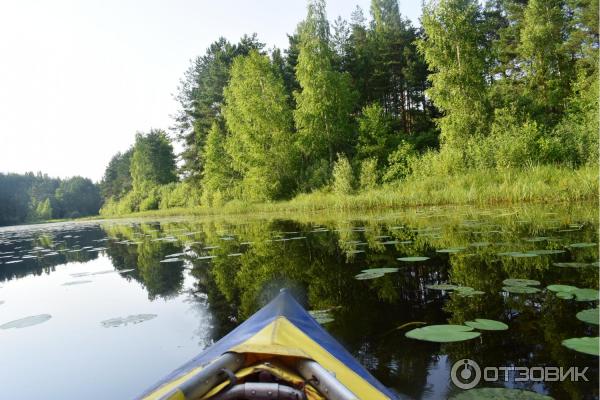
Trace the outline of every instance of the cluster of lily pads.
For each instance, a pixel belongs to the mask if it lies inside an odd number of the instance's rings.
[[[540,281],[529,279],[515,278],[511,278],[503,281],[503,290],[510,293],[521,294],[529,294],[536,293],[540,292],[540,289],[533,286],[540,286]]]
[[[409,338],[418,340],[442,343],[455,342],[473,339],[480,336],[481,332],[473,331],[476,329],[482,331],[501,331],[506,330],[510,327],[503,322],[489,319],[478,318],[472,321],[466,321],[463,325],[453,324],[431,325],[420,328],[416,328],[406,332],[405,336]]]
[[[600,299],[600,293],[597,289],[583,288],[579,288],[574,286],[557,284],[547,286],[547,289],[555,293],[558,298],[568,300],[574,299],[577,301],[596,301]]]
[[[399,268],[387,267],[383,268],[378,268],[366,269],[362,270],[359,274],[355,275],[355,279],[360,280],[366,280],[378,278],[384,276],[385,274],[398,272]]]
[[[472,296],[485,294],[485,292],[467,286],[463,286],[451,284],[433,284],[431,285],[427,285],[426,288],[431,290],[448,291],[455,293],[459,296],[464,297],[472,297]]]

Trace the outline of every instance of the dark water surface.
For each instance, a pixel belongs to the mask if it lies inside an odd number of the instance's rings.
[[[587,382],[516,382],[509,375],[508,382],[481,385],[528,389],[560,399],[598,399],[598,357],[575,352],[561,345],[562,339],[598,336],[598,327],[577,320],[576,312],[596,306],[597,302],[562,300],[544,287],[560,283],[585,288],[598,288],[598,205],[576,207],[550,206],[513,209],[430,208],[375,215],[303,215],[282,219],[237,217],[199,221],[195,219],[106,221],[0,228],[0,398],[37,399],[128,399],[136,395],[231,330],[286,286],[309,310],[329,310],[318,313],[326,328],[378,378],[405,398],[443,399],[460,392],[449,380],[453,362],[468,357],[483,366],[527,366],[588,367]],[[428,324],[463,323],[478,317],[504,321],[510,329],[498,332],[486,331],[478,338],[458,343],[434,343],[405,338],[405,333],[422,322]],[[526,294],[509,293],[502,289],[506,278],[526,278],[540,281],[540,293]],[[425,288],[443,282],[474,288],[485,293],[471,296]],[[363,269],[395,267],[399,270],[373,279],[354,279]],[[429,258],[421,261],[402,261],[397,258],[424,256]],[[551,255],[526,253],[537,250],[560,250]],[[575,262],[566,267],[553,264]]]

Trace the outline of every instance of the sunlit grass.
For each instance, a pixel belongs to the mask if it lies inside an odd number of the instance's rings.
[[[452,176],[410,177],[400,182],[349,195],[339,195],[326,190],[305,194],[301,194],[290,200],[270,203],[248,203],[240,201],[232,201],[221,207],[213,207],[175,208],[134,213],[127,216],[164,216],[263,213],[312,212],[324,210],[339,211],[361,211],[435,205],[517,205],[523,203],[555,203],[598,202],[599,178],[597,166],[586,166],[576,170],[563,166],[546,165],[529,167],[525,169],[489,170],[472,171]]]

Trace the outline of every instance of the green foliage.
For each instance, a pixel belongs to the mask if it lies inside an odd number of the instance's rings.
[[[299,54],[295,74],[302,90],[294,93],[297,106],[294,116],[303,157],[310,166],[316,159],[327,159],[332,167],[337,152],[349,149],[352,128],[350,114],[354,108],[355,92],[351,89],[350,75],[335,70],[333,66],[334,54],[330,46],[329,24],[325,14],[325,2],[321,0],[309,1],[307,19],[301,24]],[[315,181],[314,171],[308,169],[310,174],[307,180]]]
[[[390,149],[392,149],[395,138],[393,134],[392,120],[385,112],[379,103],[374,103],[364,107],[361,112],[358,118],[359,134],[357,149],[357,155],[359,159],[365,159],[373,157],[383,161],[387,159]]]
[[[227,137],[225,148],[232,161],[232,167],[242,178],[240,185],[242,198],[253,201],[264,201],[279,198],[289,194],[294,188],[290,185],[293,180],[292,171],[296,163],[295,147],[292,138],[292,111],[290,107],[283,80],[267,56],[260,55],[257,51],[252,51],[248,56],[236,58],[231,69],[231,79],[224,92],[225,102],[223,112],[228,129],[231,134]]]
[[[244,35],[237,44],[232,44],[222,37],[211,44],[204,55],[193,60],[183,79],[181,80],[176,99],[180,104],[180,108],[175,118],[177,138],[184,146],[181,156],[183,163],[182,170],[185,176],[196,181],[200,178],[204,167],[204,149],[208,134],[214,122],[221,122],[220,109],[223,102],[223,90],[229,81],[229,70],[235,57],[248,54],[252,49],[260,50],[265,46],[257,40],[256,35],[248,36]]]
[[[157,186],[177,181],[175,159],[172,145],[163,130],[152,130],[147,134],[136,133],[136,140],[133,149],[130,169],[131,173],[133,190],[138,191],[145,191]]]
[[[518,51],[523,63],[526,76],[526,90],[525,95],[531,104],[531,113],[538,121],[553,125],[562,111],[564,99],[570,91],[569,82],[573,75],[569,70],[572,66],[568,61],[568,56],[561,47],[564,38],[567,34],[566,16],[563,8],[564,0],[530,0],[525,8]]]
[[[47,198],[42,202],[38,203],[35,210],[36,218],[40,220],[48,220],[52,218],[52,210],[51,203],[49,198]]]
[[[361,190],[369,190],[375,188],[379,183],[380,179],[378,167],[378,160],[375,158],[368,158],[370,159],[363,160],[360,165],[360,172],[359,181]]]
[[[485,77],[488,69],[485,38],[479,6],[477,0],[442,0],[428,3],[423,10],[422,23],[426,36],[418,42],[418,48],[424,56],[432,72],[429,76],[432,86],[427,92],[435,104],[445,114],[438,121],[443,139],[452,146],[461,146],[470,136],[486,134],[489,115],[489,110]]]
[[[99,187],[93,183],[90,179],[77,176],[61,182],[55,196],[58,203],[58,214],[54,217],[63,218],[72,218],[98,214],[102,202]]]
[[[232,168],[232,161],[230,156],[225,150],[225,138],[223,130],[219,124],[214,122],[208,134],[204,150],[205,158],[204,169],[202,173],[202,194],[201,203],[206,206],[219,205],[232,198],[231,194],[233,185],[239,178]]]
[[[350,194],[354,192],[354,186],[355,182],[353,170],[351,165],[346,156],[342,154],[338,154],[336,162],[334,163],[332,176],[333,178],[332,186],[333,192],[337,194],[346,195]]]
[[[450,177],[475,179],[469,187],[479,187],[481,177],[496,174],[506,180],[525,171],[545,171],[544,164],[561,164],[556,168],[587,168],[598,164],[598,0],[567,1],[555,0],[508,1],[430,0],[424,6],[421,30],[400,15],[396,0],[371,0],[371,22],[358,7],[349,23],[338,17],[330,31],[323,0],[309,0],[307,17],[289,37],[289,47],[266,54],[255,36],[245,36],[235,45],[221,38],[195,60],[182,81],[177,98],[182,106],[176,118],[176,135],[183,145],[181,174],[185,184],[177,184],[174,157],[166,136],[160,130],[138,136],[133,150],[112,157],[101,185],[106,202],[102,212],[113,213],[195,206],[239,208],[251,202],[270,202],[309,192],[321,197],[331,188],[336,196],[377,191],[377,185],[419,185],[423,197],[446,188],[450,192],[442,200],[471,201],[439,183]],[[59,183],[49,180],[34,180],[25,211],[0,187],[0,199],[8,199],[12,212],[36,216],[38,204],[48,198],[54,215],[61,212],[54,193]],[[548,192],[547,182],[531,181],[529,187],[523,181],[518,194],[506,193],[500,198],[536,198],[538,192],[553,198],[563,198],[565,194]],[[356,185],[352,165],[359,174]],[[552,179],[559,187],[570,186]],[[549,180],[542,172],[534,176]]]
[[[195,207],[200,205],[200,191],[196,186],[189,182],[180,182],[176,183],[172,183],[159,187],[159,194],[160,200],[159,205],[159,209],[163,209],[183,207]]]
[[[402,142],[395,151],[390,154],[388,158],[388,165],[382,179],[385,182],[390,182],[404,178],[412,172],[412,168],[411,163],[416,156],[416,152],[411,144],[407,142]]]
[[[103,198],[108,199],[112,197],[119,199],[126,193],[132,189],[132,180],[130,170],[131,160],[133,152],[133,148],[131,148],[124,153],[117,153],[110,161],[106,169],[102,180],[100,186]]]

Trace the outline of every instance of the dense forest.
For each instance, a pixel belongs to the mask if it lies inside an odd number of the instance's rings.
[[[181,80],[175,97],[180,105],[172,127],[137,134],[132,147],[113,156],[99,185],[103,204],[101,214],[110,215],[176,207],[216,207],[235,202],[243,204],[289,199],[303,193],[365,194],[373,189],[398,187],[406,180],[437,177],[442,188],[449,176],[461,177],[471,171],[491,171],[489,176],[506,171],[523,171],[541,164],[574,170],[598,164],[598,0],[487,0],[433,0],[424,3],[419,28],[400,14],[397,0],[372,0],[368,15],[357,6],[349,22],[338,17],[331,24],[325,12],[325,0],[309,0],[306,16],[289,36],[289,47],[267,49],[255,34],[243,36],[236,44],[219,37],[204,53],[194,59]],[[65,181],[30,175],[0,175],[0,223],[93,214],[99,201],[92,183],[78,178]],[[68,190],[85,190],[86,196],[76,195],[83,205],[70,203]],[[178,140],[183,150],[176,155],[172,143]]]
[[[90,179],[77,176],[67,179],[51,178],[46,175],[29,173],[25,174],[0,174],[0,226],[18,224],[26,222],[33,222],[59,218],[73,218],[97,214],[102,204],[102,199],[98,185],[94,184]]]
[[[200,56],[194,59],[182,80],[176,97],[181,106],[170,135],[183,146],[178,169],[169,137],[163,130],[138,135],[132,148],[113,157],[102,181],[105,215],[160,208],[222,205],[228,201],[261,202],[290,198],[300,193],[327,191],[345,194],[398,183],[408,176],[446,176],[474,169],[521,169],[540,164],[558,164],[574,168],[598,162],[598,0],[490,0],[483,4],[475,0],[440,0],[424,3],[420,28],[400,15],[397,0],[372,0],[369,20],[358,6],[349,22],[339,18],[330,24],[325,13],[325,0],[310,0],[306,17],[289,37],[288,49],[266,49],[256,35],[244,36],[235,45],[220,37]]]

